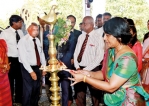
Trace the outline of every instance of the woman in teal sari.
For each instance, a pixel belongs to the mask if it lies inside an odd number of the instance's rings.
[[[102,90],[106,92],[104,95],[104,101],[106,105],[111,106],[149,106],[149,105],[145,104],[145,99],[147,103],[148,99],[149,101],[149,94],[146,93],[142,87],[140,80],[138,76],[137,59],[136,55],[135,54],[131,48],[127,45],[130,40],[131,36],[129,27],[127,23],[124,19],[119,17],[115,17],[106,22],[103,27],[105,33],[104,38],[104,39],[109,48],[105,53],[105,57],[104,58],[102,71],[94,72],[84,70],[76,71],[70,71],[74,78],[69,78],[69,79],[74,81],[73,85],[79,82],[84,81],[84,82],[89,84],[98,89]]]

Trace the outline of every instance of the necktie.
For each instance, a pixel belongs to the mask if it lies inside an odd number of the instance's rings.
[[[73,31],[70,31],[70,35],[74,34],[73,33]]]
[[[79,63],[80,62],[81,62],[84,51],[85,50],[88,39],[89,35],[86,35],[86,37],[83,43],[79,54],[77,59]]]
[[[39,54],[36,43],[36,39],[33,39],[35,49],[36,57],[37,65],[40,66],[40,58]]]
[[[16,38],[17,44],[20,39],[20,37],[17,31],[18,30],[15,31],[16,34]]]
[[[71,31],[70,33],[69,40],[73,35],[73,31]]]

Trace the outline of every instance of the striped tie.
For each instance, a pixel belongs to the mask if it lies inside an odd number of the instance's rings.
[[[38,50],[36,43],[36,39],[33,39],[35,49],[36,57],[37,65],[40,66],[40,58]]]
[[[85,50],[88,39],[89,35],[86,35],[86,37],[83,43],[79,54],[77,59],[79,63],[80,62],[81,62],[84,51]]]

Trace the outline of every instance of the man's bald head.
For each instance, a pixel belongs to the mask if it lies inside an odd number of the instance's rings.
[[[35,23],[31,23],[31,25],[29,26],[27,30],[31,37],[32,35],[33,39],[35,37],[39,34],[38,25]]]
[[[93,25],[94,27],[94,21],[93,17],[89,16],[87,16],[83,18],[85,19],[83,20],[87,20],[85,21]]]
[[[83,29],[86,33],[90,33],[94,28],[94,20],[91,16],[87,16],[85,17],[84,17],[83,21],[82,25],[83,23]]]

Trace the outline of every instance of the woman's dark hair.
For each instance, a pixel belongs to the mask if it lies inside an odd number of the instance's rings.
[[[14,22],[22,21],[22,18],[20,16],[16,15],[12,15],[9,19],[9,23],[11,27],[13,25],[13,21]]]
[[[133,20],[128,18],[126,19],[129,25],[135,25]]]
[[[149,37],[149,32],[148,32],[144,35],[143,42]]]
[[[106,22],[105,23],[103,26],[104,32],[113,36],[116,37],[119,42],[125,45],[127,45],[129,42],[131,38],[131,36],[129,26],[128,24],[123,18],[119,17],[115,17],[111,19]]]
[[[123,17],[123,19],[127,20],[127,17]]]
[[[132,37],[130,41],[131,46],[132,46],[138,41],[137,36],[137,31],[133,20],[131,19],[127,19],[128,25],[129,23],[130,31],[131,29],[134,35],[135,33],[134,37],[132,34]]]
[[[135,26],[133,25],[134,26],[130,25],[129,28],[130,26],[130,31],[131,29],[134,34],[134,37],[133,35],[130,41],[130,43],[132,46],[138,41],[137,36],[137,31]]]

